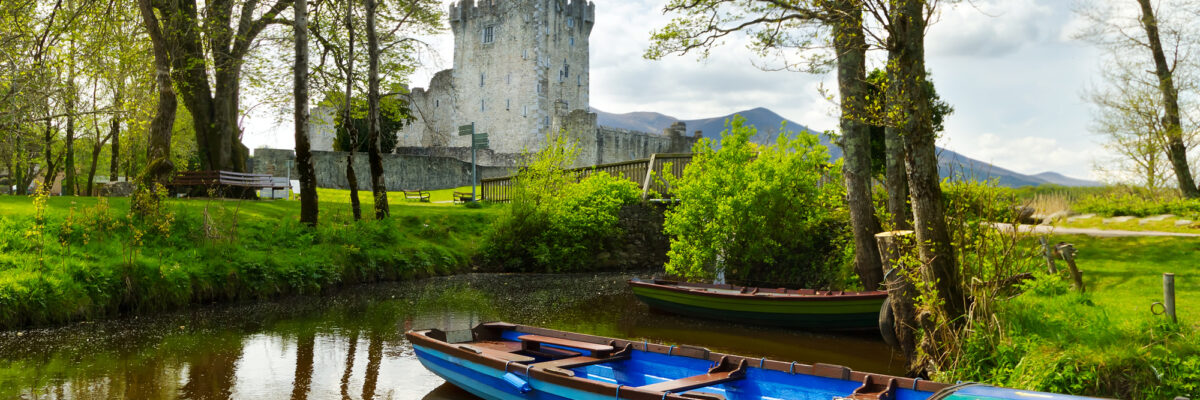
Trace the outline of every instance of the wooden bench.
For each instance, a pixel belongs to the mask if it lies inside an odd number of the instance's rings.
[[[710,386],[732,381],[743,379],[745,375],[746,364],[744,360],[736,364],[726,362],[726,358],[722,358],[718,363],[705,374],[692,376],[638,387],[639,389],[669,393],[683,392],[698,388]]]
[[[464,203],[474,201],[474,194],[470,192],[464,192],[454,191],[452,195],[454,203]]]
[[[469,352],[503,360],[521,363],[528,363],[536,360],[535,358],[519,354],[495,350],[490,348],[473,346],[466,344],[457,346],[458,348]]]
[[[167,186],[177,189],[181,187],[200,187],[220,191],[234,187],[258,190],[264,189],[285,190],[291,186],[286,180],[277,180],[268,174],[257,174],[207,170],[209,171],[185,171],[177,173]]]
[[[430,202],[430,192],[421,190],[401,190],[406,200],[416,200],[420,202]]]
[[[522,341],[522,349],[526,351],[531,351],[535,352],[540,350],[542,344],[546,344],[589,351],[594,358],[606,358],[615,350],[613,346],[572,340],[535,335],[525,335],[518,338]]]

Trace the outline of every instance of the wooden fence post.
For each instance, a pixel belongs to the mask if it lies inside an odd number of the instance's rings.
[[[1042,246],[1043,252],[1044,257],[1046,261],[1049,273],[1053,274],[1057,274],[1057,268],[1054,261],[1054,251],[1050,248],[1047,236],[1040,236],[1039,240]]]
[[[1082,279],[1082,272],[1076,267],[1075,258],[1076,250],[1071,243],[1060,242],[1056,247],[1062,257],[1066,261],[1072,277],[1074,288],[1081,293],[1085,292],[1085,288]]]
[[[1175,275],[1172,273],[1163,273],[1164,309],[1165,314],[1170,318],[1172,323],[1177,323],[1177,320],[1175,306],[1175,290],[1174,279]]]

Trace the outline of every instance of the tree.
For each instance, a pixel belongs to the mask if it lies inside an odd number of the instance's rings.
[[[896,127],[888,119],[888,115],[883,112],[887,107],[886,102],[888,90],[888,74],[886,70],[876,68],[867,75],[869,104],[867,105],[871,135],[871,170],[873,175],[884,179],[887,197],[887,210],[890,217],[891,230],[911,230],[911,210],[906,172],[904,165],[904,154],[903,142]],[[937,93],[932,80],[926,79],[925,85],[932,112],[933,131],[937,134],[943,131],[945,118],[954,112],[953,106],[941,99]]]
[[[368,45],[368,137],[368,154],[371,176],[371,183],[373,194],[376,219],[383,219],[389,216],[390,212],[388,203],[386,181],[383,173],[382,160],[379,143],[380,131],[380,121],[379,104],[380,100],[379,85],[379,44],[376,29],[376,18],[377,4],[376,0],[365,0],[366,14],[366,30]]]
[[[338,104],[340,110],[334,120],[335,135],[333,146],[334,150],[347,152],[351,151],[366,152],[368,148],[367,134],[368,128],[368,121],[366,117],[366,101],[356,101],[351,105],[353,109],[346,111],[344,105]],[[380,151],[385,154],[392,153],[397,145],[399,131],[417,119],[412,114],[405,97],[401,96],[386,96],[380,100]],[[349,124],[346,119],[348,115],[351,119]]]
[[[169,22],[161,21],[155,11],[155,3],[159,0],[138,0],[139,10],[153,47],[154,64],[156,71],[155,80],[158,93],[157,107],[149,127],[147,145],[148,158],[146,167],[138,177],[139,193],[143,193],[147,190],[166,183],[175,168],[170,156],[171,137],[176,115],[177,101],[171,78],[172,70],[176,64],[172,58],[174,44],[166,38],[164,31],[172,29]],[[152,211],[144,208],[138,211],[144,213]],[[133,204],[145,204],[136,200]]]
[[[828,53],[815,50],[828,41],[832,43],[837,66],[842,115],[840,121],[844,154],[843,175],[847,189],[852,229],[854,233],[855,268],[865,289],[874,290],[882,279],[881,260],[873,237],[880,227],[874,216],[870,190],[869,133],[862,119],[866,103],[865,54],[867,47],[862,22],[862,5],[859,0],[809,1],[737,0],[672,0],[664,7],[664,12],[681,14],[664,27],[652,33],[652,44],[645,54],[647,58],[656,59],[668,54],[685,54],[690,51],[700,51],[702,57],[725,36],[743,31],[752,39],[751,47],[762,56],[772,55],[783,64],[775,69],[819,72],[828,67]]]
[[[1190,198],[1200,198],[1200,188],[1196,188],[1187,159],[1187,150],[1184,144],[1177,87],[1174,81],[1172,66],[1168,65],[1160,36],[1158,21],[1149,0],[1138,0],[1141,10],[1141,23],[1145,31],[1155,66],[1155,74],[1157,78],[1164,108],[1163,126],[1167,140],[1167,154],[1172,164],[1181,191],[1184,196]]]
[[[938,169],[931,101],[925,86],[927,81],[924,53],[924,41],[927,24],[937,4],[937,0],[869,0],[865,4],[869,13],[886,32],[888,38],[877,41],[886,45],[889,52],[887,105],[884,111],[902,139],[905,152],[905,167],[908,179],[914,228],[925,281],[933,283],[948,319],[953,320],[965,313],[966,305],[953,246],[947,225]]]
[[[1095,132],[1109,138],[1107,146],[1119,154],[1122,163],[1133,171],[1106,171],[1121,178],[1133,177],[1147,186],[1157,186],[1174,175],[1176,184],[1184,197],[1199,197],[1200,190],[1196,188],[1188,155],[1196,130],[1195,122],[1188,119],[1185,110],[1196,107],[1200,66],[1188,57],[1200,49],[1200,32],[1188,11],[1195,6],[1188,2],[1172,0],[1163,1],[1156,11],[1148,1],[1138,0],[1136,8],[1129,2],[1105,2],[1083,3],[1076,10],[1090,25],[1076,36],[1097,45],[1105,54],[1105,66],[1101,70],[1103,84],[1089,89],[1083,96],[1095,106],[1096,116]],[[1165,164],[1167,173],[1161,174]]]
[[[318,222],[318,203],[316,179],[308,133],[309,112],[308,71],[308,5],[307,0],[295,0],[294,12],[295,58],[294,72],[295,116],[294,121],[295,127],[296,163],[299,173],[301,189],[301,210],[300,221],[312,227],[316,226]]]
[[[241,132],[238,126],[239,100],[242,66],[258,35],[270,24],[284,22],[277,15],[292,4],[292,0],[276,0],[268,6],[260,6],[257,0],[245,0],[234,13],[236,0],[217,0],[206,2],[202,9],[193,1],[147,0],[150,12],[156,13],[155,19],[161,26],[147,26],[159,31],[164,46],[170,53],[173,80],[185,105],[190,112],[202,169],[223,170],[245,172],[248,150],[240,141]]]

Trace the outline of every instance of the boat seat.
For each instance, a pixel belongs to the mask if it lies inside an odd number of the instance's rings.
[[[519,354],[496,350],[485,347],[478,347],[468,344],[462,344],[457,346],[458,348],[469,352],[503,360],[521,363],[527,363],[535,361],[535,358]]]
[[[872,375],[864,376],[863,385],[856,389],[847,399],[858,400],[895,400],[895,396],[897,383],[895,378],[890,378],[885,382],[878,382],[883,378],[873,379]]]
[[[461,343],[475,347],[486,348],[498,351],[509,352],[519,352],[522,348],[520,342],[499,340],[482,340],[480,341],[475,341],[467,343]]]
[[[533,356],[555,360],[560,359],[581,356],[580,352],[547,347],[541,347],[535,350],[531,349],[522,351],[525,353]]]
[[[743,379],[745,375],[745,360],[741,360],[736,366],[727,362],[726,357],[723,357],[718,363],[705,374],[692,376],[674,380],[647,385],[638,387],[639,389],[669,393],[682,392],[695,389]]]
[[[548,344],[558,346],[574,348],[585,350],[590,352],[593,357],[601,358],[605,358],[614,350],[614,346],[577,341],[568,339],[548,337],[537,335],[525,335],[519,337],[522,343],[522,349],[526,351],[531,351],[535,352],[540,350],[542,344]]]

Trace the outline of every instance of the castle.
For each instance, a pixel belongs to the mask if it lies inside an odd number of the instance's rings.
[[[589,112],[589,37],[595,22],[595,4],[586,0],[462,0],[449,6],[448,20],[454,36],[453,68],[435,73],[427,88],[413,88],[407,97],[416,121],[399,132],[397,154],[411,156],[438,156],[469,160],[470,137],[458,136],[458,126],[474,123],[476,132],[489,134],[490,148],[481,157],[481,165],[512,167],[521,151],[540,149],[550,133],[564,130],[579,144],[580,156],[577,165],[591,165],[649,157],[651,153],[689,152],[699,135],[685,136],[686,127],[679,123],[659,133],[636,132],[599,126],[596,114]],[[310,131],[314,150],[332,151],[332,132],[330,110],[316,109]]]

